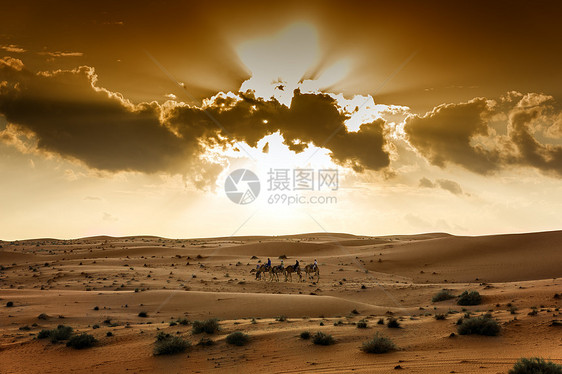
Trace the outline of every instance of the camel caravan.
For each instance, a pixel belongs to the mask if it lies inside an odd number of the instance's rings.
[[[307,264],[302,270],[298,260],[294,265],[289,265],[285,267],[282,259],[280,265],[273,266],[270,259],[268,257],[268,262],[264,264],[258,265],[250,271],[251,274],[255,273],[256,280],[266,279],[266,274],[269,274],[269,280],[272,281],[274,280],[279,281],[279,275],[285,275],[285,282],[290,281],[292,282],[293,275],[295,272],[298,276],[298,281],[305,281],[306,279],[313,280],[316,276],[316,282],[319,282],[319,270],[316,258],[313,264]],[[305,274],[305,279],[303,277],[303,270]]]

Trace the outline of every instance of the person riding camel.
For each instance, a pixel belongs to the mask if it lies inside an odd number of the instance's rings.
[[[278,267],[281,271],[284,267],[284,263],[282,258],[281,261],[281,262],[279,266]]]
[[[271,259],[269,258],[268,257],[267,266],[268,269],[271,268]]]
[[[316,259],[315,258],[314,263],[313,267],[314,265],[314,270],[316,270],[318,266],[318,263]]]
[[[299,267],[299,262],[297,259],[296,262],[294,266],[295,272]]]

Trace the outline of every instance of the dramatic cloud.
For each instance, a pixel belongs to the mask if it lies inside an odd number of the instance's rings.
[[[532,125],[539,121],[544,120],[544,117],[551,118],[547,113],[549,108],[550,97],[533,95],[527,95],[521,99],[516,108],[509,114],[509,121],[511,138],[513,142],[518,148],[520,155],[518,162],[524,165],[531,166],[546,172],[552,172],[562,176],[562,146],[558,146],[547,144],[541,144],[532,133]],[[555,135],[552,131],[550,135]]]
[[[416,148],[433,164],[444,168],[448,162],[463,166],[472,171],[484,174],[496,169],[499,155],[496,150],[487,150],[480,146],[471,144],[471,139],[477,135],[488,136],[489,131],[485,118],[490,115],[491,111],[488,101],[482,98],[478,98],[462,104],[442,104],[423,116],[412,116],[406,122],[404,129],[411,144]]]
[[[349,132],[343,123],[350,118],[331,95],[319,93],[303,93],[296,89],[289,108],[276,100],[256,98],[252,92],[219,94],[205,101],[200,107],[174,101],[133,104],[121,95],[97,86],[97,77],[93,68],[84,66],[77,69],[35,73],[26,69],[21,61],[9,57],[0,60],[0,112],[10,124],[10,133],[2,136],[13,143],[24,135],[35,139],[37,150],[56,154],[81,161],[91,168],[113,172],[120,171],[161,172],[187,174],[199,174],[200,179],[213,179],[221,170],[220,165],[205,161],[205,153],[211,147],[233,145],[236,141],[255,146],[264,136],[279,131],[290,148],[297,152],[304,150],[309,143],[330,149],[334,162],[351,167],[357,171],[383,169],[389,165],[389,154],[385,149],[385,121],[381,119],[362,125],[357,132]]]
[[[412,115],[405,122],[404,131],[409,142],[413,146],[434,165],[444,168],[449,164],[458,165],[477,173],[488,174],[506,167],[521,166],[533,167],[547,173],[562,175],[562,146],[540,142],[537,137],[556,139],[560,140],[558,129],[561,114],[550,96],[532,93],[524,95],[516,92],[511,92],[496,101],[478,98],[465,103],[440,105],[423,116]]]

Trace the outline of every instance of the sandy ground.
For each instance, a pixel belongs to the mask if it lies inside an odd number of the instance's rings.
[[[313,234],[278,237],[247,237],[179,240],[145,236],[121,238],[97,237],[72,240],[39,239],[0,243],[0,373],[147,373],[151,372],[304,373],[378,372],[435,373],[505,373],[519,357],[541,356],[562,364],[562,327],[553,325],[553,320],[561,321],[562,285],[562,232],[472,237],[457,237],[440,233],[409,236],[363,237],[341,234]],[[286,255],[285,265],[293,264],[296,258],[304,265],[319,260],[320,279],[287,282],[256,279],[249,271],[269,256],[276,265],[281,255]],[[35,338],[41,329],[55,327],[60,324],[72,326],[76,331],[91,333],[99,343],[91,349],[77,350]],[[478,315],[490,311],[503,327],[499,337],[449,335],[456,331],[456,321],[466,311]],[[152,355],[156,333],[160,331],[182,336],[194,345],[188,352],[172,356]],[[191,325],[169,325],[180,317],[190,321],[220,318],[221,332],[208,336],[217,343],[209,347],[196,346],[202,335],[192,335]],[[482,305],[461,307],[453,300],[432,303],[432,295],[445,288],[458,295],[465,290],[476,290],[483,295]],[[395,352],[377,355],[364,354],[358,347],[377,332],[391,338],[400,349]],[[333,335],[337,344],[330,346],[317,346],[298,337],[302,331],[321,332]],[[233,331],[242,331],[250,335],[250,343],[242,347],[228,345],[224,338]],[[402,328],[392,329],[376,322],[391,315],[399,318]],[[355,323],[366,319],[369,328],[359,329]],[[446,313],[446,320],[435,320],[435,313]],[[37,318],[42,313],[48,314],[47,320]],[[286,321],[277,321],[278,316],[287,316]],[[148,317],[138,317],[139,312],[146,312]]]

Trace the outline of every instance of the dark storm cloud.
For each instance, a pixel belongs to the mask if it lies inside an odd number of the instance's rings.
[[[381,169],[389,165],[389,157],[385,147],[384,120],[362,125],[358,132],[348,132],[344,125],[347,116],[342,113],[331,96],[323,94],[306,94],[295,91],[290,109],[275,100],[258,99],[250,92],[243,94],[220,94],[206,101],[202,107],[169,101],[163,104],[156,102],[133,104],[119,94],[97,86],[97,77],[93,69],[88,67],[50,72],[34,73],[26,69],[20,59],[6,58],[0,61],[0,110],[10,124],[35,135],[38,149],[81,161],[91,168],[113,172],[122,171],[136,171],[148,173],[161,172],[187,174],[190,167],[198,167],[208,146],[232,144],[236,141],[243,141],[254,147],[266,135],[279,131],[291,149],[301,152],[310,142],[320,147],[329,139],[325,147],[329,149],[335,162],[352,167],[357,171]],[[199,169],[200,181],[215,178],[221,167],[207,163],[206,168]]]
[[[560,118],[560,111],[551,97],[541,94],[530,93],[525,95],[515,92],[511,92],[498,100],[487,100],[483,98],[476,98],[466,103],[441,105],[422,116],[414,115],[407,119],[404,128],[409,142],[425,157],[433,164],[442,168],[448,165],[458,165],[477,173],[488,174],[507,167],[522,166],[533,167],[546,173],[562,175],[562,149],[560,145],[542,143],[537,139],[541,133],[540,127],[544,127],[544,138],[554,138],[557,134],[551,130]]]

